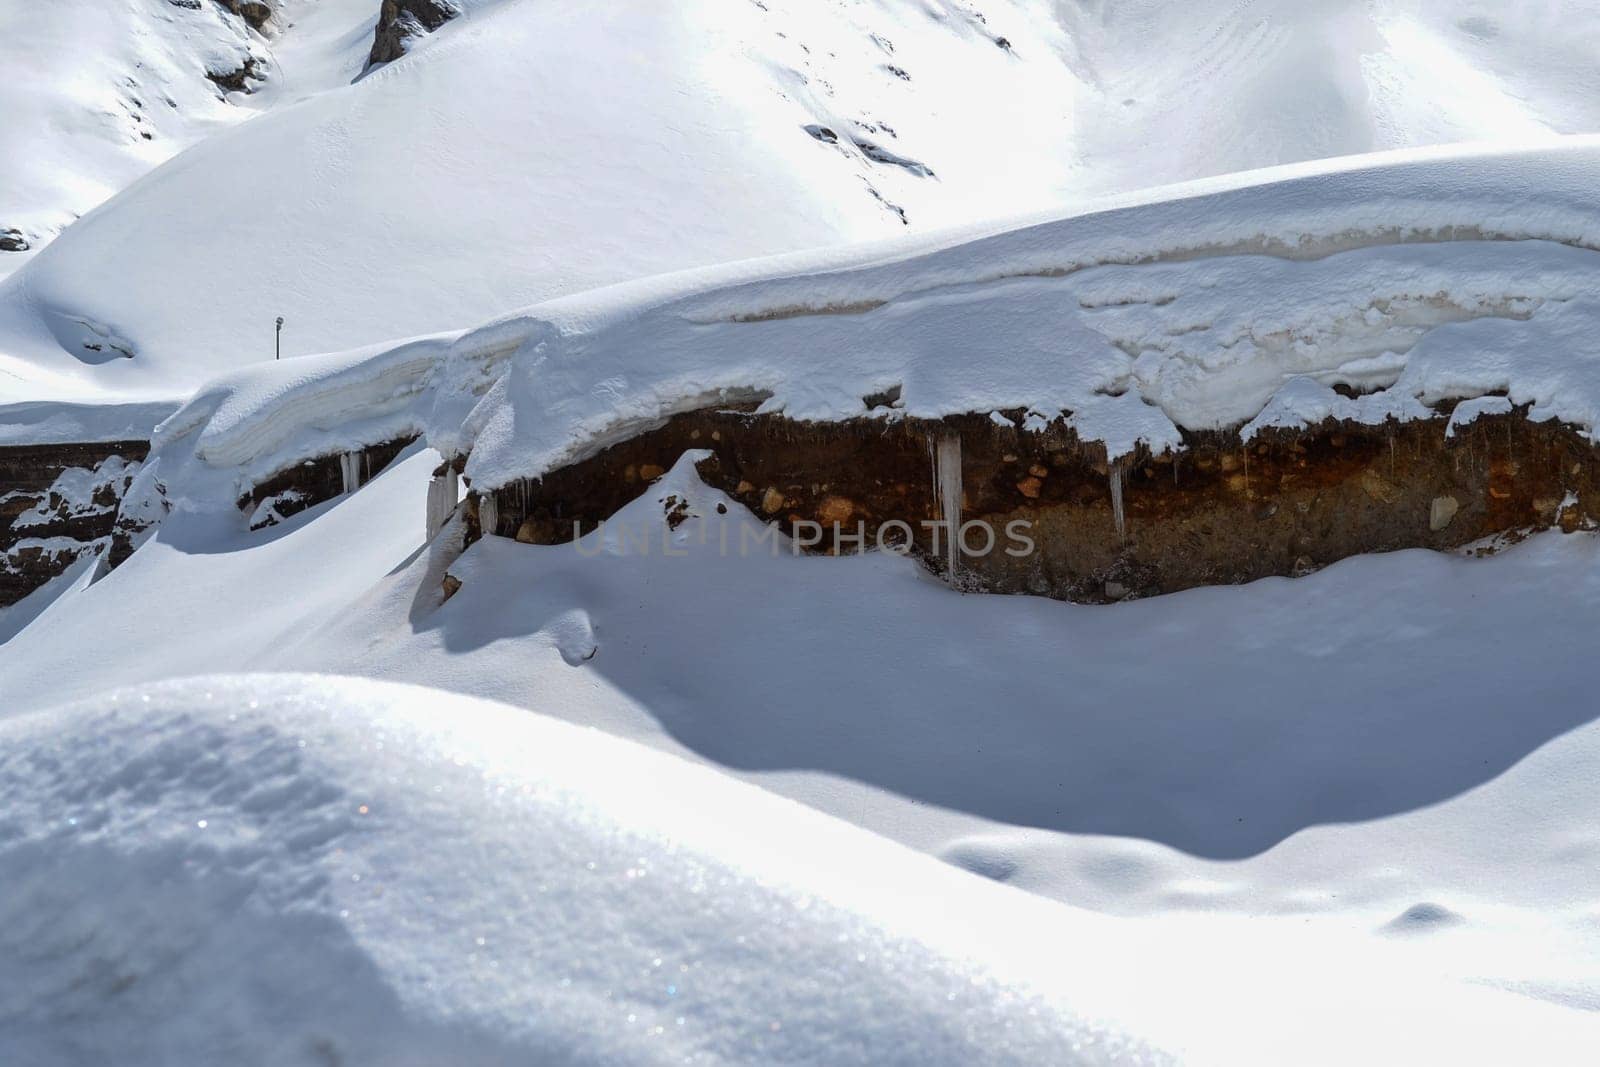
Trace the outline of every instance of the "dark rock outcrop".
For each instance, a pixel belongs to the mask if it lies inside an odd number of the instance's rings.
[[[149,447],[147,441],[125,441],[100,444],[67,444],[0,447],[0,606],[12,604],[70,567],[86,551],[109,550],[109,560],[117,563],[131,552],[133,530],[117,525],[120,502]]]
[[[9,228],[0,230],[0,252],[18,252],[27,251],[30,246],[19,229]]]
[[[253,92],[253,82],[263,80],[263,76],[260,71],[260,63],[253,55],[245,59],[239,68],[227,71],[206,71],[206,77],[225,92]]]
[[[240,16],[252,29],[260,30],[269,20],[273,13],[273,7],[265,0],[218,0],[221,5],[234,14]]]
[[[459,8],[450,0],[383,0],[368,61],[369,66],[390,62],[405,55],[414,39],[436,30],[445,23],[460,14]]]

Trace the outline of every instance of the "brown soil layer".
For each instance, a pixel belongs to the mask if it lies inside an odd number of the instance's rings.
[[[89,512],[73,514],[58,500],[51,499],[50,489],[60,475],[72,468],[93,469],[115,454],[130,462],[142,461],[148,452],[148,441],[127,441],[106,443],[0,447],[0,606],[12,604],[67,569],[78,557],[77,551],[50,553],[16,547],[21,540],[67,538],[86,546],[104,537],[114,537],[113,558],[126,537],[115,525],[120,498],[114,489],[103,489]],[[60,515],[44,522],[17,529],[16,519],[42,504]]]
[[[569,467],[497,490],[498,534],[540,544],[561,543],[614,514],[689,449],[709,449],[700,476],[791,534],[813,536],[808,521],[825,527],[818,551],[857,551],[849,537],[864,522],[869,547],[884,524],[896,520],[912,528],[915,553],[943,572],[943,534],[921,524],[938,520],[930,442],[951,432],[961,436],[962,522],[987,522],[997,538],[992,552],[962,557],[956,582],[966,589],[1037,594],[1093,602],[1306,573],[1353,555],[1417,547],[1451,551],[1492,535],[1559,525],[1572,530],[1600,512],[1595,447],[1575,429],[1555,422],[1531,423],[1521,413],[1483,418],[1446,439],[1447,412],[1431,420],[1372,427],[1331,423],[1310,430],[1272,433],[1245,446],[1233,433],[1194,434],[1178,456],[1139,457],[1119,463],[1125,519],[1119,534],[1112,503],[1111,475],[1101,446],[1084,444],[1060,425],[1039,434],[997,424],[987,416],[807,423],[739,411],[707,410],[684,415]],[[1008,555],[1006,526],[1024,520],[1036,548],[1025,555]],[[974,552],[985,546],[985,533],[974,526],[966,537]],[[1578,504],[1562,508],[1569,492]]]

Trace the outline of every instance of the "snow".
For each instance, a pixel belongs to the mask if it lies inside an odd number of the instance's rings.
[[[1112,500],[1127,453],[1178,447],[1185,432],[1450,416],[1445,434],[1512,410],[1593,430],[1600,421],[1599,137],[1594,87],[1600,20],[1588,0],[1554,0],[1510,13],[1491,0],[1127,0],[1117,3],[925,0],[477,0],[397,62],[364,73],[376,0],[284,0],[262,36],[210,1],[1,2],[0,230],[18,226],[35,249],[0,255],[0,445],[155,440],[122,513],[161,525],[113,572],[100,545],[0,617],[0,1060],[7,1062],[784,1062],[1589,1063],[1600,1009],[1600,733],[1592,702],[1598,535],[1541,533],[1483,559],[1414,551],[1351,559],[1309,576],[1095,607],[962,593],[891,552],[813,558],[695,475],[692,453],[597,531],[561,547],[487,536],[465,551],[457,458],[477,490],[539,475],[693,407],[739,401],[802,420],[978,415],[1036,432],[1058,419],[1107,451]],[[275,497],[243,517],[239,495],[301,459],[340,455],[346,493],[285,518]],[[945,517],[960,523],[959,440],[929,442]],[[203,75],[251,56],[264,75],[250,94],[221,94]],[[361,449],[421,437],[374,477]],[[75,471],[57,487],[78,506],[97,476]]]
[[[0,90],[0,109],[8,118],[0,133],[0,229],[16,229],[32,248],[24,254],[0,254],[0,277],[18,268],[63,229],[155,167],[193,145],[277,105],[347,84],[360,72],[379,6],[366,0],[273,0],[275,16],[263,37],[217,0],[195,3],[166,0],[53,0],[43,4],[9,3],[0,40],[0,66],[14,74]],[[227,92],[205,76],[238,71],[248,60],[257,66],[249,93]]]
[[[0,406],[0,447],[15,445],[44,445],[70,443],[93,443],[148,440],[152,427],[174,412],[179,406],[178,402],[130,403],[109,402],[79,404],[50,401],[37,401]]]
[[[1288,946],[1243,945],[1236,976],[1220,982],[1204,952],[1220,947],[1217,928],[1134,927],[1049,903],[959,871],[706,769],[516,709],[410,688],[320,677],[244,677],[127,690],[2,725],[0,848],[9,877],[0,936],[6,1026],[0,1037],[8,1061],[166,1063],[228,1056],[264,1062],[506,1063],[697,1062],[1016,1063],[1200,1062],[1403,1062],[1432,1052],[1462,1064],[1525,1055],[1547,1063],[1574,1062],[1593,1021],[1515,996],[1432,979],[1372,945],[1365,954],[1334,950],[1338,964],[1386,969],[1280,977]],[[1352,1009],[1372,1025],[1349,1027]]]
[[[1,402],[113,397],[176,401],[215,373],[271,359],[276,316],[289,357],[456,329],[554,297],[671,270],[984,220],[1005,212],[1053,212],[1131,190],[1316,158],[1480,138],[1507,144],[1596,129],[1593,47],[1600,21],[1581,0],[1547,3],[1514,19],[1481,0],[1334,2],[1208,0],[1176,10],[1156,0],[1097,7],[1031,0],[967,3],[672,0],[475,2],[400,60],[360,76],[376,10],[372,0],[291,0],[262,39],[208,0],[197,10],[144,0],[63,1],[15,7],[5,66],[34,75],[11,80],[0,101],[9,116],[0,182],[19,182],[27,229],[45,233],[106,200],[35,255],[0,288]],[[222,100],[200,72],[207,56],[247,49],[266,74],[255,93]],[[174,98],[179,108],[139,96],[159,135],[148,143],[132,132],[124,75]],[[1456,223],[1491,222],[1520,199],[1484,195],[1463,204]],[[85,183],[68,196],[61,175]]]
[[[1044,998],[1006,971],[1005,956],[958,929],[940,933],[939,908],[1014,896],[705,770],[522,712],[418,690],[330,680],[215,680],[111,696],[46,718],[8,724],[0,790],[5,797],[7,1016],[0,1047],[15,1062],[113,1059],[132,1064],[206,1060],[220,1050],[252,1062],[514,1063],[725,1062],[757,1058],[874,1062],[1028,1062],[1069,1041],[1105,1049],[1079,1062],[1099,1062],[1142,1045],[1078,1012],[1069,997]]]
[[[9,72],[0,107],[7,119],[0,129],[0,228],[16,228],[33,248],[42,246],[57,232],[159,162],[251,113],[229,104],[204,73],[236,70],[251,56],[264,60],[263,49],[240,19],[213,2],[188,7],[165,0],[53,0],[49,3],[9,3],[0,35],[0,67]],[[0,274],[9,273],[23,257],[0,253]]]
[[[105,573],[104,555],[109,546],[102,543],[85,552],[79,544],[77,559],[64,571],[18,601],[0,609],[0,645],[9,640],[39,618],[59,600],[86,588]]]
[[[1466,427],[1485,415],[1503,415],[1511,413],[1514,406],[1508,397],[1491,395],[1471,399],[1456,406],[1446,427],[1446,437],[1453,437],[1458,429]]]

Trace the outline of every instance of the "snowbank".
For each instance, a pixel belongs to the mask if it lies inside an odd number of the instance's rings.
[[[1208,934],[1098,919],[971,876],[711,771],[521,711],[424,690],[324,678],[214,678],[118,694],[4,725],[0,966],[6,1059],[34,1063],[113,1059],[130,1064],[234,1058],[254,1062],[511,1063],[745,1062],[912,1063],[1165,1062],[1161,1048],[1191,1062],[1410,1062],[1432,1050],[1453,1062],[1492,1062],[1517,1050],[1543,1063],[1572,1062],[1593,1024],[1516,997],[1421,982],[1400,991],[1388,976],[1343,970],[1361,957],[1327,959],[1337,975],[1237,973],[1237,982],[1206,983]],[[1241,959],[1272,966],[1274,955],[1250,946]]]
[[[198,428],[197,453],[214,466],[270,467],[322,446],[326,414],[338,410],[352,425],[419,430],[444,454],[472,451],[467,473],[483,488],[541,474],[686,409],[738,399],[796,419],[835,420],[868,416],[864,397],[900,389],[893,414],[920,417],[1024,408],[1029,427],[1057,418],[1116,457],[1139,448],[1174,449],[1188,430],[1305,425],[1331,416],[1367,422],[1428,417],[1432,404],[1493,393],[1587,429],[1600,420],[1600,304],[1591,293],[1600,260],[1600,216],[1589,192],[1600,171],[1600,140],[1582,137],[1556,147],[1515,151],[1438,151],[1257,173],[1113,201],[1087,213],[658,277],[552,301],[470,332],[380,354],[329,357],[305,370],[261,367],[205,390],[160,433],[171,442]]]

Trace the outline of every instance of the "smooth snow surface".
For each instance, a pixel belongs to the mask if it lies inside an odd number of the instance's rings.
[[[15,230],[34,248],[150,168],[206,136],[252,113],[225,100],[223,91],[205,76],[210,71],[223,74],[266,58],[260,39],[219,3],[176,4],[168,0],[6,0],[0,7],[0,68],[7,72],[0,100],[0,228]],[[0,252],[0,276],[19,266],[26,255]]]
[[[324,678],[215,678],[122,692],[0,726],[0,855],[8,875],[0,907],[0,1049],[8,1062],[208,1062],[424,1064],[770,1062],[890,1064],[1195,1063],[1505,1062],[1506,1056],[1572,1064],[1597,1024],[1517,996],[1472,988],[1412,970],[1380,943],[1357,952],[1299,937],[1291,945],[1229,944],[1238,924],[1129,924],[1062,907],[983,880],[700,767],[520,710],[419,689]],[[1324,950],[1329,970],[1280,972],[1308,944]],[[1230,971],[1214,965],[1227,944]]]

